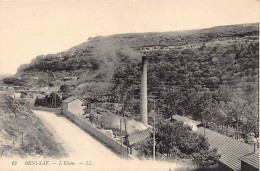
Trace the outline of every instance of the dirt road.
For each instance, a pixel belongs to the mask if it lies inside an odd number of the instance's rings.
[[[85,132],[66,118],[60,115],[49,112],[33,110],[36,116],[40,118],[44,124],[54,136],[56,142],[61,143],[64,147],[69,155],[68,157],[60,158],[59,159],[45,158],[28,157],[23,159],[19,158],[0,159],[0,170],[4,169],[5,170],[25,170],[42,171],[49,170],[53,171],[60,170],[58,171],[85,170],[91,171],[93,170],[97,171],[102,170],[106,171],[137,170],[147,170],[151,171],[164,170],[169,170],[169,168],[178,168],[183,166],[176,164],[171,164],[163,162],[146,161],[132,160],[126,160],[122,159],[113,152],[103,144],[95,139],[90,135]]]
[[[56,141],[63,144],[64,148],[66,149],[69,154],[69,158],[76,160],[80,162],[88,161],[95,165],[99,165],[103,163],[103,161],[117,162],[121,158],[118,156],[100,142],[95,139],[90,135],[85,132],[66,118],[62,116],[49,112],[34,110],[33,112],[41,119],[46,126],[52,132],[55,137]]]

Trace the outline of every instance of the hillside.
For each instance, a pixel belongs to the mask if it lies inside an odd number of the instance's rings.
[[[77,86],[82,83],[89,82],[95,83],[100,82],[110,82],[113,78],[115,70],[123,63],[126,63],[128,59],[132,61],[136,60],[140,64],[140,58],[144,53],[140,51],[145,47],[150,47],[159,46],[160,48],[171,47],[173,48],[168,51],[158,51],[158,55],[164,54],[169,56],[173,53],[181,52],[188,53],[188,49],[195,52],[200,56],[210,55],[208,60],[212,60],[211,69],[217,63],[222,64],[216,61],[226,63],[220,59],[225,57],[222,56],[228,56],[227,61],[237,62],[242,65],[242,69],[246,67],[242,60],[238,56],[240,52],[242,53],[249,48],[256,53],[258,52],[251,48],[257,48],[258,38],[258,24],[248,24],[244,25],[238,25],[218,27],[207,29],[187,31],[177,32],[155,33],[125,34],[115,35],[104,37],[89,38],[87,42],[83,43],[68,50],[57,54],[50,54],[45,56],[41,55],[36,57],[30,64],[26,64],[20,67],[16,76],[19,77],[27,77],[27,84],[30,85],[32,84],[43,85],[68,76],[77,76],[77,80],[72,83],[73,86]],[[181,58],[175,55],[171,60],[180,60]],[[190,54],[192,59],[188,60],[198,59],[196,56]],[[37,81],[33,80],[34,75],[40,78]],[[232,70],[231,66],[226,66],[227,70],[228,67]],[[202,59],[205,65],[206,59]],[[253,71],[256,66],[253,65]],[[94,85],[90,85],[90,87],[95,87]],[[251,62],[247,65],[251,66]],[[238,74],[241,73],[234,71]]]
[[[239,119],[253,122],[258,120],[258,106],[259,38],[259,27],[257,22],[253,24],[246,24],[215,27],[211,28],[187,31],[156,33],[133,33],[91,38],[86,42],[71,48],[61,53],[37,56],[30,64],[26,64],[20,67],[15,77],[22,81],[22,84],[29,87],[40,87],[49,86],[58,89],[60,85],[65,84],[69,85],[70,89],[70,94],[85,96],[104,94],[113,94],[115,101],[125,102],[125,109],[138,119],[141,65],[141,56],[144,54],[149,57],[148,77],[148,94],[160,100],[157,105],[159,112],[167,118],[173,114],[187,115],[200,120],[211,117],[206,115],[206,113],[218,113],[218,117],[214,117],[214,122],[226,121],[221,124],[227,124],[235,118],[238,120],[237,113],[239,113]],[[152,104],[149,100],[149,112],[151,108]],[[251,132],[253,128],[244,128]]]
[[[28,109],[21,105],[10,97],[0,93],[0,144],[1,156],[10,157],[42,156],[45,157],[62,157],[67,155],[65,150],[61,144],[56,143],[54,139],[52,134],[48,131],[41,121],[30,111]]]

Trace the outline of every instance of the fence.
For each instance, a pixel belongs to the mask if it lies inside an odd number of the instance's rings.
[[[78,125],[78,126],[92,135],[97,138],[106,145],[119,154],[121,154],[121,144],[112,138],[111,138],[103,133],[102,131],[92,126],[88,123],[82,119],[78,117],[78,116],[67,111],[63,111],[63,114],[67,117],[72,121]],[[132,158],[131,155],[128,155],[127,147],[124,145],[122,145],[122,156],[125,158]]]
[[[209,129],[213,130],[214,131],[219,132],[219,133],[235,139],[243,140],[241,136],[241,131],[237,131],[233,128],[229,126],[219,125],[215,123],[208,123],[209,127]]]

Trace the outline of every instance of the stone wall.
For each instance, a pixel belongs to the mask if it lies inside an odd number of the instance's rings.
[[[40,106],[30,106],[27,108],[34,110],[40,110],[44,111],[51,112],[58,114],[62,113],[61,110],[61,108],[51,108]]]
[[[121,154],[121,143],[117,142],[115,139],[111,138],[103,133],[102,131],[97,128],[94,127],[89,123],[78,117],[78,116],[67,111],[63,111],[63,114],[68,118],[75,123],[81,128],[89,133],[93,136],[100,140],[102,142],[109,147],[114,151],[119,154]],[[133,158],[132,156],[127,154],[127,147],[124,145],[122,145],[122,156],[125,158]],[[129,151],[130,153],[130,148]]]

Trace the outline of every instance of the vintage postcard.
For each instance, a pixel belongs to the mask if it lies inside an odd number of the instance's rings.
[[[252,171],[259,170],[259,35],[260,1],[254,0],[100,0],[0,0],[0,171],[19,170],[25,171],[52,170],[68,171],[89,170],[94,171],[105,170],[159,170],[219,170]]]

